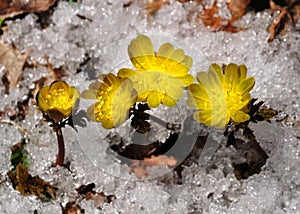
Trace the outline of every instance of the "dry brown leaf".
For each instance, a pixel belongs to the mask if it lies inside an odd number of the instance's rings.
[[[169,1],[163,0],[154,0],[152,1],[147,3],[146,10],[146,14],[147,12],[148,17],[155,15],[156,12],[162,7],[166,5],[169,5],[170,3]]]
[[[201,0],[176,0],[182,3],[194,1],[198,3],[201,3],[203,1]]]
[[[0,18],[3,19],[16,16],[17,15],[27,12],[41,12],[46,11],[57,1],[55,0],[2,0],[4,1],[0,1]]]
[[[205,26],[209,27],[213,31],[224,31],[232,33],[238,32],[245,29],[245,28],[233,26],[233,22],[240,18],[244,12],[243,11],[239,11],[239,6],[237,6],[241,4],[233,3],[229,3],[231,8],[231,12],[234,14],[232,19],[230,20],[225,19],[221,18],[218,14],[219,10],[217,3],[216,1],[212,7],[208,9],[204,9],[204,12],[198,15],[198,20],[202,20]],[[241,3],[242,7],[244,7],[243,3],[242,5]]]
[[[15,87],[17,84],[20,76],[23,70],[23,67],[29,55],[29,53],[28,52],[24,54],[21,53],[10,45],[6,44],[1,41],[0,42],[0,64],[4,65],[5,67],[6,72],[6,76],[9,82],[9,87]]]
[[[79,205],[74,202],[68,202],[63,210],[63,214],[84,214],[85,212],[86,211],[79,206]]]
[[[94,206],[98,208],[100,208],[102,207],[104,203],[110,203],[116,198],[115,195],[105,195],[104,192],[97,192],[93,190],[95,188],[95,184],[93,183],[91,183],[87,185],[82,185],[78,188],[76,190],[80,195],[85,196],[83,197],[87,200],[93,200],[94,202]]]
[[[276,37],[276,36],[280,34],[284,35],[286,32],[286,28],[287,26],[292,24],[293,23],[297,23],[298,20],[300,15],[300,1],[298,0],[290,1],[289,5],[285,7],[281,7],[277,5],[271,0],[270,3],[272,11],[273,10],[280,10],[280,13],[272,23],[268,29],[269,34],[270,32],[270,38],[269,36],[268,42],[272,42]]]
[[[130,170],[130,173],[134,173],[136,176],[136,177],[140,179],[141,178],[149,175],[149,172],[147,171],[147,167],[158,166],[175,166],[177,162],[177,161],[175,158],[163,155],[158,155],[160,156],[152,156],[149,158],[144,158],[144,160],[136,160],[132,161],[133,163],[133,164]]]
[[[163,155],[158,155],[160,156],[152,156],[149,158],[145,158],[144,161],[145,162],[147,166],[159,166],[157,165],[166,166],[172,166],[176,165],[177,161],[175,158]]]
[[[20,163],[17,166],[16,170],[16,174],[15,174],[11,171],[10,170],[7,174],[10,179],[12,183],[14,188],[19,191],[21,195],[35,195],[42,200],[45,201],[56,198],[56,194],[57,188],[52,186],[51,184],[43,180],[37,176],[33,176],[28,173],[28,169],[25,167]]]
[[[252,0],[230,0],[228,4],[228,7],[231,13],[232,18],[231,18],[230,22],[232,23],[240,18],[247,12],[247,8],[251,1]]]

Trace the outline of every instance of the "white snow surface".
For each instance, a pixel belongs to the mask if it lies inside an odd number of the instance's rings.
[[[127,0],[106,1],[84,0],[78,3],[59,2],[51,18],[50,25],[43,30],[37,22],[38,17],[31,13],[22,19],[8,22],[8,33],[2,38],[22,52],[30,51],[30,62],[34,61],[41,64],[46,64],[46,58],[56,68],[62,67],[68,75],[62,79],[84,91],[93,80],[89,80],[87,72],[75,72],[88,54],[91,58],[97,75],[110,72],[117,72],[120,67],[132,67],[127,55],[127,47],[131,40],[139,34],[145,34],[151,38],[156,49],[164,42],[170,42],[177,48],[181,48],[195,60],[190,74],[206,70],[211,63],[226,64],[231,62],[247,65],[249,75],[254,76],[256,80],[255,86],[251,93],[253,97],[257,97],[271,107],[289,115],[285,122],[260,123],[251,125],[259,143],[269,155],[267,162],[260,173],[252,176],[245,180],[236,180],[229,156],[236,151],[233,147],[224,147],[225,139],[220,132],[215,132],[213,137],[220,145],[205,163],[200,161],[183,170],[183,184],[164,183],[154,176],[150,179],[137,179],[133,174],[129,174],[128,166],[119,164],[112,153],[108,151],[108,143],[106,137],[110,132],[91,122],[85,132],[79,128],[77,132],[70,128],[63,129],[66,145],[66,159],[71,162],[70,171],[63,167],[51,168],[51,163],[55,161],[57,146],[55,135],[37,110],[32,98],[29,103],[29,109],[25,119],[17,124],[28,131],[26,149],[30,159],[29,170],[32,175],[37,175],[59,188],[57,199],[49,202],[42,202],[34,196],[21,196],[18,191],[14,190],[6,174],[12,167],[10,161],[10,147],[20,141],[22,137],[20,131],[10,124],[0,123],[0,213],[33,213],[35,209],[40,213],[61,213],[61,206],[74,199],[78,187],[83,184],[95,183],[97,191],[115,195],[116,199],[111,203],[103,205],[102,209],[95,208],[93,202],[84,200],[79,203],[86,213],[249,213],[300,213],[300,149],[299,132],[300,61],[299,22],[293,27],[289,27],[286,34],[276,39],[271,43],[267,42],[269,35],[266,29],[278,13],[273,14],[268,10],[256,13],[250,11],[236,23],[240,26],[244,26],[247,30],[232,34],[224,32],[212,32],[190,14],[191,9],[196,11],[203,9],[194,2],[181,3],[174,1],[165,6],[152,17],[147,18],[141,1],[136,1],[129,7],[123,7]],[[17,88],[11,89],[9,95],[4,95],[4,84],[0,83],[1,103],[0,110],[17,111],[16,102],[22,101],[36,80],[49,74],[44,66],[35,69],[27,68],[23,73]],[[162,107],[153,110],[153,114],[171,122],[183,121],[189,112],[183,99],[174,110]],[[130,122],[111,131],[130,140],[131,136]],[[158,126],[153,129],[153,140],[164,140],[168,134]],[[166,173],[166,168],[154,167],[150,173]],[[223,16],[228,17],[226,9]],[[4,68],[0,67],[2,77]]]

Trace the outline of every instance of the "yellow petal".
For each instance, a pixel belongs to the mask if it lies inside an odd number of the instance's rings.
[[[246,78],[247,70],[247,68],[243,65],[242,65],[238,67],[238,71],[235,73],[234,78],[232,84],[232,89],[235,90],[236,90],[237,86]]]
[[[224,75],[223,72],[222,67],[215,63],[213,64],[209,67],[209,71],[212,71],[216,73],[218,77],[218,79],[221,80],[219,81],[223,83],[224,79]]]
[[[215,127],[220,129],[225,127],[226,123],[225,125],[226,119],[226,114],[223,114],[226,112],[216,112],[212,111],[211,124],[211,126],[215,126]]]
[[[240,65],[239,68],[241,75],[241,80],[245,79],[247,75],[247,67],[244,65]]]
[[[192,84],[194,81],[194,77],[192,75],[188,74],[184,76],[177,77],[183,84],[184,86],[188,86]]]
[[[89,89],[98,90],[99,90],[101,83],[99,82],[94,82],[89,85]]]
[[[111,118],[109,118],[105,117],[102,122],[102,126],[106,129],[110,129],[115,127],[115,124],[113,122]]]
[[[81,98],[88,99],[96,99],[97,97],[97,95],[98,91],[96,90],[86,90],[84,91],[83,91],[81,95],[83,97]]]
[[[51,83],[50,88],[50,90],[58,90],[62,89],[64,90],[68,90],[68,86],[69,88],[68,84],[63,81],[53,81],[55,82]]]
[[[146,102],[148,95],[149,97],[150,91],[145,91],[143,92],[138,94],[138,101],[142,102]]]
[[[206,87],[209,86],[208,81],[209,83],[208,73],[206,72],[201,72],[197,73],[197,74],[196,78],[200,85],[202,85],[207,89],[205,90],[209,89]]]
[[[173,53],[174,52],[174,48],[172,44],[168,43],[165,43],[161,45],[158,50],[157,55],[159,58],[160,56],[164,58],[170,59],[170,57]]]
[[[50,102],[48,101],[47,96],[48,93],[50,88],[49,86],[44,86],[46,87],[41,88],[37,95],[38,97],[37,102],[38,100],[38,105],[41,111],[46,112],[46,110],[48,110],[50,106]]]
[[[149,37],[148,37],[144,35],[140,35],[135,39],[133,39],[128,47],[128,54],[133,65],[139,70],[149,70],[152,66],[153,61],[154,57],[154,52],[153,45]]]
[[[208,77],[209,81],[208,80],[207,84],[211,85],[209,86],[214,88],[214,90],[219,90],[220,93],[223,93],[223,85],[220,79],[219,78],[218,74],[214,71],[210,70],[208,73]]]
[[[237,91],[238,89],[243,96],[246,92],[247,93],[254,87],[255,81],[254,77],[250,77],[246,79],[241,82],[238,86]]]
[[[162,104],[166,105],[164,106],[172,107],[176,106],[176,100],[175,100],[171,97],[167,95],[166,94],[162,100]]]
[[[203,111],[199,111],[198,114],[194,114],[194,118],[196,117],[197,119],[196,120],[200,122],[205,124],[207,126],[211,126],[211,116],[212,118],[211,111],[209,110],[201,110]]]
[[[87,110],[87,116],[89,120],[96,122],[95,111],[95,105],[97,104],[92,104],[94,105],[89,106]],[[97,122],[99,122],[98,120]]]
[[[164,88],[165,93],[173,99],[178,100],[183,97],[183,88],[179,87],[175,85],[166,85]]]
[[[191,67],[193,63],[193,61],[191,57],[186,55],[181,63],[189,70]]]
[[[119,70],[117,76],[121,77],[122,78],[128,78],[137,74],[138,74],[138,72],[134,70],[127,68],[123,68]]]
[[[235,111],[231,112],[231,117],[233,121],[239,123],[244,122],[250,119],[250,116],[244,112],[242,111]]]
[[[161,102],[161,98],[159,93],[156,91],[151,91],[148,96],[147,101],[148,104],[150,108],[155,108],[159,106]]]
[[[236,74],[237,74],[238,70],[238,66],[236,64],[232,63],[231,63],[227,65],[225,71],[225,83],[231,86],[232,85]]]
[[[69,88],[69,97],[73,99],[73,100],[76,99],[80,98],[80,92],[79,91],[76,87],[72,86]]]
[[[209,99],[206,91],[204,87],[202,86],[204,85],[195,84],[191,84],[188,88],[188,90],[194,98],[195,97],[198,98],[202,100],[209,101]]]
[[[100,75],[99,74],[97,78],[99,79],[97,80],[103,81],[106,75],[107,74],[101,74]]]
[[[176,49],[172,54],[170,57],[171,59],[177,62],[180,62],[184,60],[185,56],[185,54],[183,50],[181,49]]]
[[[195,112],[193,115],[194,120],[200,122],[201,124],[200,116],[199,112]]]
[[[192,108],[197,109],[197,105],[195,99],[188,97],[188,99],[186,101],[186,105]]]
[[[108,84],[109,86],[118,85],[120,84],[120,82],[118,78],[113,74],[112,73],[108,73],[105,77],[103,81],[103,82]]]

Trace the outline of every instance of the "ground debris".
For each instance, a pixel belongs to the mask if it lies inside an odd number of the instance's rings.
[[[155,15],[157,11],[161,9],[162,7],[166,5],[170,5],[170,2],[166,0],[154,0],[149,2],[148,2],[146,6],[146,12],[148,16],[148,17],[153,16]]]
[[[140,179],[151,174],[147,171],[147,167],[160,166],[165,166],[169,167],[174,166],[176,165],[177,161],[175,158],[164,155],[160,155],[158,156],[151,156],[150,158],[146,158],[143,160],[133,160],[132,163],[133,163],[130,169],[130,173],[134,173],[136,177]]]
[[[7,79],[9,88],[16,87],[17,84],[19,80],[19,78],[23,70],[23,68],[27,59],[29,55],[29,53],[21,53],[12,46],[4,43],[5,42],[0,41],[0,64],[4,65],[5,67],[6,74],[5,74]]]
[[[65,207],[64,209],[63,207],[63,214],[84,214],[85,212],[86,211],[79,206],[79,205],[74,202],[68,202]]]
[[[98,192],[94,191],[95,185],[94,183],[90,183],[86,185],[82,185],[76,189],[77,195],[75,200],[73,201],[69,201],[65,206],[64,208],[62,205],[63,214],[84,214],[85,210],[79,205],[82,200],[93,200],[94,202],[94,207],[95,207],[101,210],[104,203],[110,203],[116,198],[115,195],[106,195],[102,192]]]
[[[261,169],[265,164],[267,159],[268,159],[268,155],[265,152],[256,141],[250,141],[246,142],[240,139],[235,139],[229,138],[230,144],[232,144],[237,151],[236,155],[236,159],[232,164],[236,178],[239,180],[244,179],[246,179],[252,175],[260,173]]]
[[[243,1],[237,0],[233,0],[228,3],[228,8],[231,14],[231,19],[227,19],[220,17],[219,13],[219,9],[220,9],[216,1],[213,6],[210,8],[204,9],[204,12],[198,14],[198,20],[201,20],[205,26],[209,27],[212,31],[224,31],[232,33],[238,32],[246,29],[242,27],[237,27],[233,25],[234,22],[239,19],[246,13],[250,0]]]
[[[10,18],[27,12],[42,12],[47,10],[57,1],[55,0],[6,0],[4,1],[0,1],[0,19]]]
[[[141,138],[133,138],[133,143],[126,146],[124,146],[124,141],[121,137],[119,144],[112,144],[109,148],[118,154],[117,158],[122,162],[130,166],[130,173],[135,173],[136,177],[141,178],[149,175],[148,170],[147,172],[147,167],[158,166],[176,166],[177,161],[174,157],[165,155],[164,154],[168,152],[173,146],[175,144],[178,137],[178,133],[171,133],[164,143],[158,141],[146,144],[141,141],[147,141],[147,139]],[[116,136],[107,136],[111,142],[115,142]]]
[[[268,29],[269,34],[270,32],[270,38],[269,36],[268,42],[272,42],[279,34],[283,35],[286,33],[286,29],[289,25],[297,23],[298,19],[300,15],[300,1],[298,0],[290,0],[287,5],[280,5],[272,0],[270,0],[271,10],[275,11],[279,10],[280,11],[279,15],[275,18],[271,24]]]
[[[48,201],[56,198],[56,194],[57,188],[52,186],[51,184],[43,180],[37,176],[33,176],[28,173],[28,169],[25,167],[20,163],[17,166],[15,175],[11,170],[7,174],[11,181],[13,185],[14,189],[18,190],[21,194],[22,195],[34,195],[36,196],[43,201]]]

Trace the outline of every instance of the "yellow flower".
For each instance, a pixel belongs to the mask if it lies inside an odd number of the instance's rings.
[[[40,89],[36,97],[38,108],[51,119],[57,122],[61,121],[61,120],[70,116],[72,112],[72,108],[75,106],[80,96],[78,89],[72,86],[69,86],[66,82],[62,81],[54,81],[50,86],[46,86]]]
[[[223,128],[231,121],[236,124],[249,120],[250,116],[247,114],[248,110],[248,105],[251,99],[250,92],[254,85],[255,81],[254,77],[246,77],[247,73],[247,69],[245,65],[238,65],[231,63],[223,70],[218,64],[212,64],[209,69],[208,73],[204,72],[199,72],[197,75],[198,84],[193,84],[188,87],[188,98],[187,105],[200,111],[194,113],[194,118],[195,120],[208,126],[214,126],[217,128]]]
[[[117,76],[124,78],[130,78],[133,83],[133,87],[138,91],[138,101],[147,102],[149,106],[153,108],[158,107],[161,103],[167,106],[171,107],[175,106],[177,101],[183,96],[183,88],[192,84],[194,80],[193,76],[188,73],[192,64],[192,58],[186,55],[182,49],[176,49],[169,43],[165,43],[160,46],[157,53],[154,50],[151,40],[146,35],[139,35],[136,39],[132,40],[128,48],[128,53],[131,61],[135,68],[135,70],[127,68],[120,69]]]
[[[97,122],[101,122],[104,128],[109,129],[120,126],[128,118],[129,110],[135,102],[137,97],[136,91],[132,88],[132,82],[129,80],[122,79],[118,77],[111,73],[108,73],[104,78],[102,82],[95,82],[89,85],[89,89],[82,93],[82,97],[86,99],[95,99],[99,101],[92,105],[87,109],[87,115],[90,120]]]

